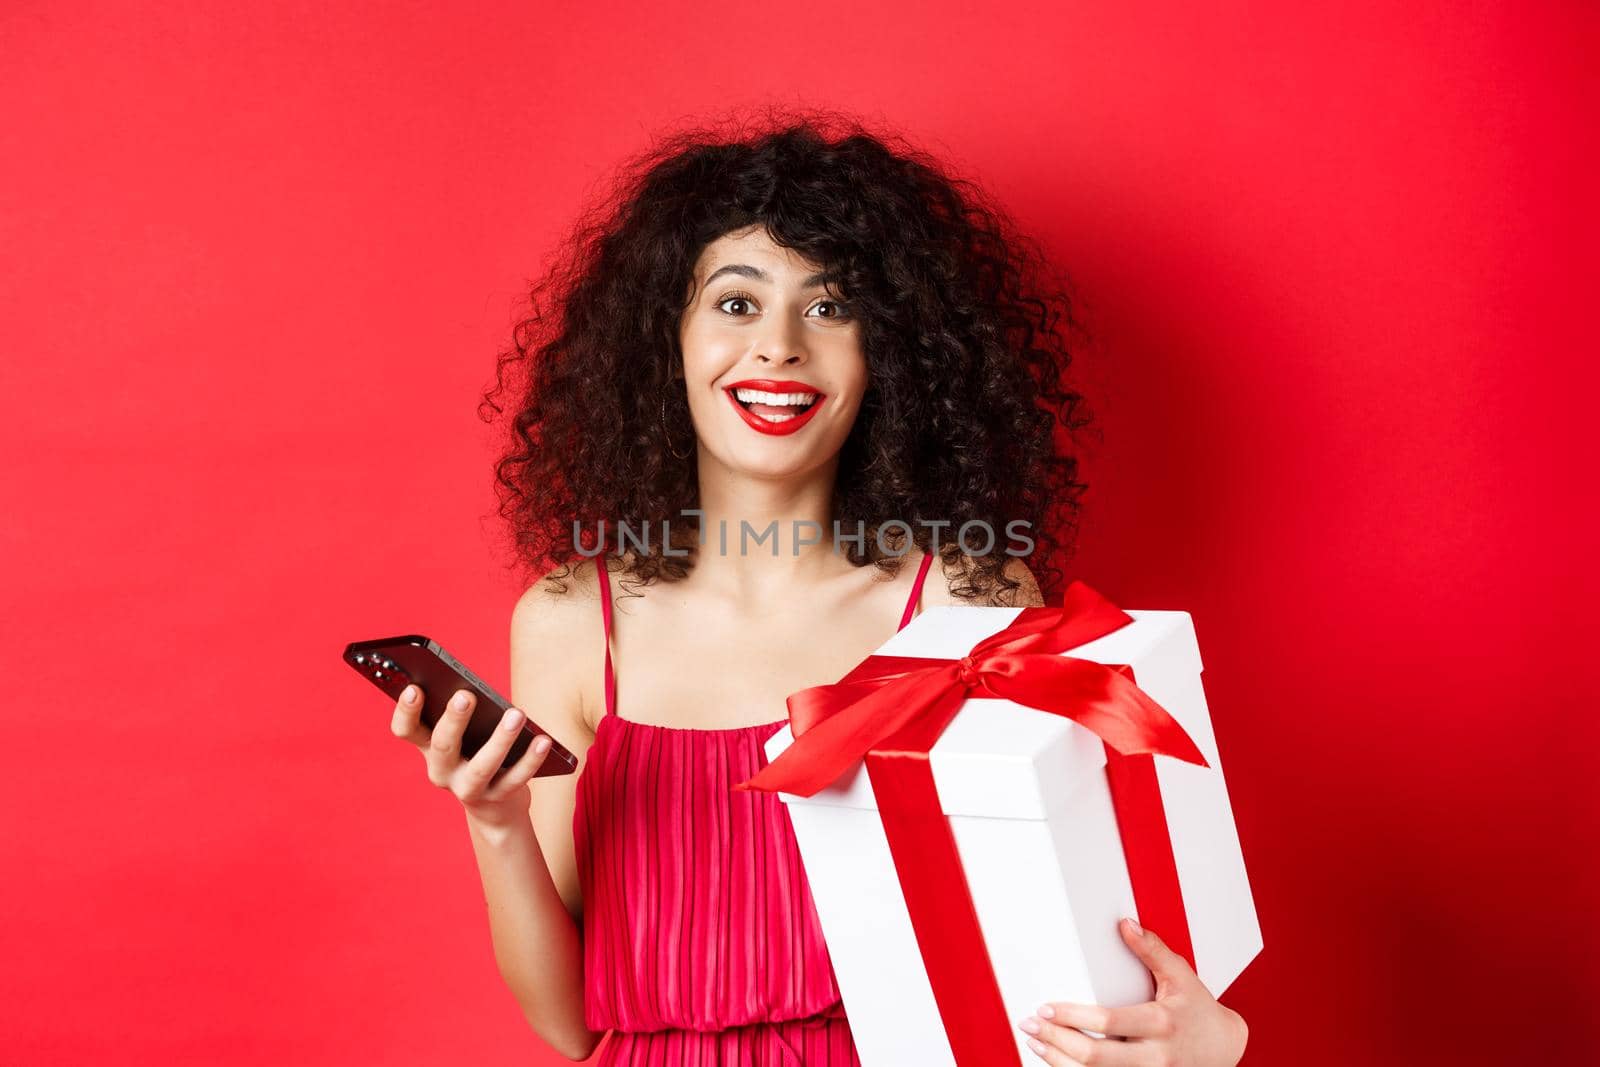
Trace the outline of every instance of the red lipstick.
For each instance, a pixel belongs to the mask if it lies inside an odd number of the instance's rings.
[[[724,387],[724,392],[736,411],[751,428],[765,434],[778,436],[792,434],[804,426],[815,414],[825,401],[825,394],[807,384],[791,380],[749,379],[736,382]],[[786,420],[772,421],[748,409],[737,398],[734,392],[739,389],[748,389],[781,394],[807,394],[815,397],[808,407]]]

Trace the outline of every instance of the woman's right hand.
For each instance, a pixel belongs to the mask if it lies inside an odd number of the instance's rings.
[[[420,687],[413,684],[399,697],[392,720],[392,734],[417,746],[425,758],[430,783],[452,791],[472,819],[484,827],[505,828],[529,821],[530,796],[527,785],[542,764],[553,743],[549,735],[539,734],[520,758],[495,780],[494,775],[522,730],[524,719],[518,708],[509,709],[491,736],[471,759],[462,759],[461,740],[475,706],[476,696],[468,690],[458,690],[432,731],[419,720],[425,697]]]

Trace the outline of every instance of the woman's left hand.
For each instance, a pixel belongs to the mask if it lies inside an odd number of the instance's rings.
[[[1184,958],[1167,947],[1154,932],[1142,929],[1130,918],[1118,925],[1124,941],[1147,966],[1156,980],[1155,1001],[1115,1008],[1059,1002],[1043,1005],[1037,1014],[1019,1025],[1030,1035],[1029,1046],[1045,1062],[1055,1067],[1107,1065],[1114,1067],[1233,1067],[1240,1061],[1247,1041],[1247,1027],[1241,1015],[1217,1002]],[[1106,1038],[1091,1037],[1085,1030],[1106,1034]]]

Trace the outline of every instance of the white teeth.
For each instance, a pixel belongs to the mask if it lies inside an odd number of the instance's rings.
[[[767,405],[779,405],[794,406],[803,409],[809,407],[816,397],[816,393],[774,393],[751,389],[735,389],[734,394],[739,401],[745,403],[759,403]]]

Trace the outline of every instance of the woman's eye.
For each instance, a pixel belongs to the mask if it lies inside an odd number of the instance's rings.
[[[754,302],[750,296],[734,293],[725,296],[714,306],[728,314],[738,317],[748,314]],[[815,305],[813,311],[817,308],[832,308],[831,312],[818,316],[827,319],[848,319],[853,315],[850,306],[846,301],[826,300]],[[743,307],[730,310],[728,305],[743,305]]]

